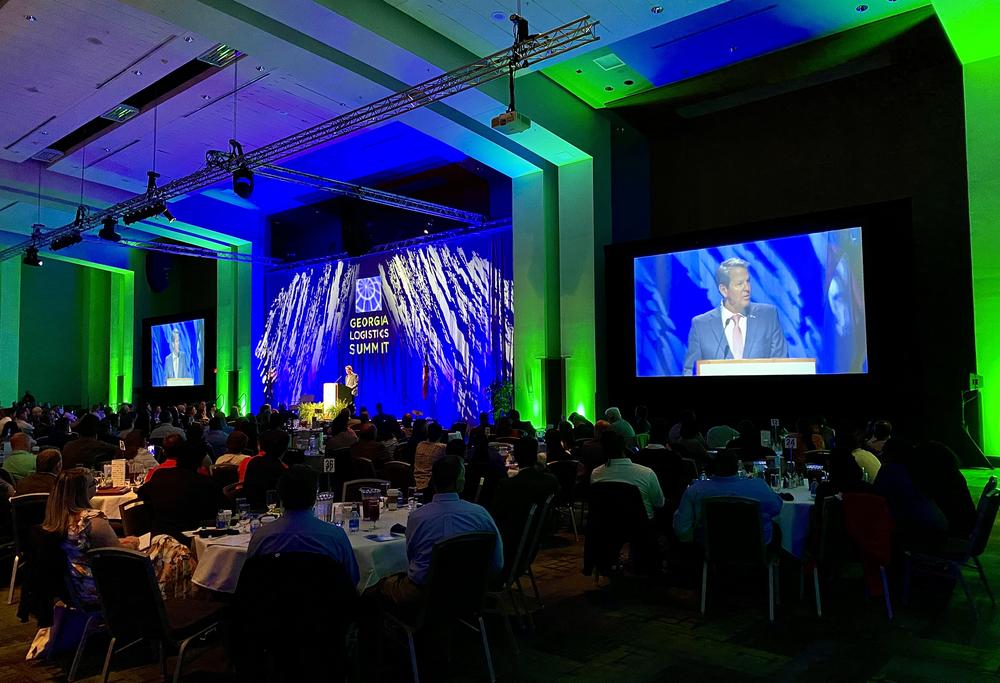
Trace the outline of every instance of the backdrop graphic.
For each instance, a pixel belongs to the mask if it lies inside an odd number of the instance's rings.
[[[681,376],[692,318],[721,305],[715,274],[719,264],[727,258],[738,257],[750,262],[752,301],[775,305],[787,341],[789,357],[816,358],[818,374],[868,372],[862,249],[862,230],[858,227],[682,252],[639,257],[634,260],[634,283],[636,370],[637,377]]]
[[[152,382],[153,387],[168,386],[168,379],[191,379],[191,385],[204,385],[204,318],[162,324],[150,327]],[[173,353],[173,339],[176,332],[179,345],[179,354],[175,371],[172,357]]]
[[[310,395],[322,401],[322,384],[342,378],[344,365],[351,364],[360,377],[358,403],[373,413],[377,402],[396,417],[415,410],[444,422],[471,418],[489,407],[487,388],[494,380],[511,378],[513,351],[513,292],[510,227],[297,270],[277,270],[268,274],[265,287],[269,304],[264,332],[256,345],[258,372],[267,400],[291,405]]]

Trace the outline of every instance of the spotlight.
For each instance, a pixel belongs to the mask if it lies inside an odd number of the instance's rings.
[[[116,231],[116,226],[117,220],[113,217],[107,217],[102,222],[103,226],[98,235],[101,239],[113,242],[117,242],[122,239],[121,235]]]
[[[75,230],[61,237],[57,238],[51,242],[50,247],[52,251],[57,251],[74,245],[80,243],[83,239],[81,232],[79,230]]]
[[[176,218],[170,211],[167,207],[160,214],[169,222],[175,222]]]
[[[24,265],[35,267],[41,267],[43,263],[38,256],[38,250],[36,246],[32,245],[25,250],[25,254],[22,261]]]
[[[240,197],[247,200],[252,194],[254,187],[254,174],[246,165],[242,165],[233,172],[233,191]]]

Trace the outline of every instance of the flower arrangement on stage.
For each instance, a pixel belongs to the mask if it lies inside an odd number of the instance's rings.
[[[311,423],[313,419],[322,420],[332,420],[344,409],[348,407],[347,401],[336,401],[326,410],[324,402],[304,402],[299,404],[298,411],[300,421],[304,423]]]
[[[496,380],[487,387],[486,392],[489,398],[493,412],[494,421],[498,421],[500,417],[509,414],[514,407],[514,388],[513,383],[509,380]]]

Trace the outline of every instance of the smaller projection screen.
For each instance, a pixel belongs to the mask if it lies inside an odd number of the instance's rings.
[[[204,367],[205,341],[204,336],[205,320],[200,318],[150,326],[150,366],[152,370],[152,387],[199,386],[204,384]]]
[[[643,256],[634,259],[634,314],[637,377],[827,374],[866,373],[868,368],[861,227],[854,227],[694,250]]]

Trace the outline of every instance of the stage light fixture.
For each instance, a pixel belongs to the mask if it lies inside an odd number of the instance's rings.
[[[38,250],[36,246],[33,245],[26,248],[22,263],[22,264],[34,267],[41,267],[43,263],[38,256]]]
[[[240,197],[247,200],[252,194],[254,187],[254,174],[247,166],[242,165],[233,172],[233,191]]]
[[[120,234],[116,232],[116,224],[117,222],[114,217],[107,217],[102,222],[103,226],[97,235],[102,239],[113,242],[119,242],[122,238]]]
[[[83,238],[80,231],[73,231],[73,232],[53,240],[50,245],[51,251],[57,251],[74,245],[82,242]]]
[[[161,214],[168,222],[173,222],[177,219],[168,208],[164,208]]]

